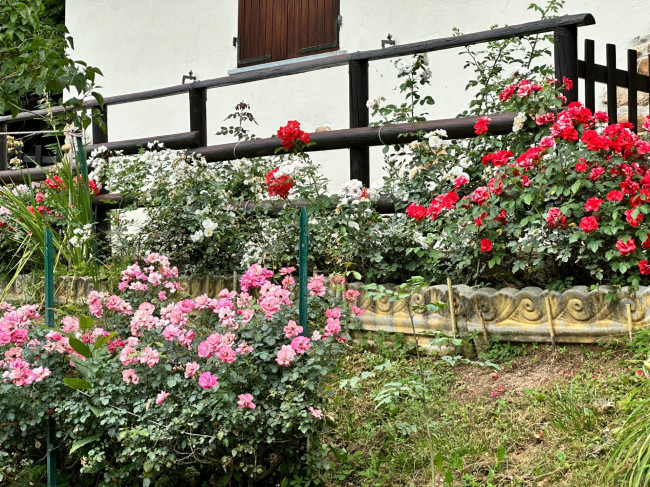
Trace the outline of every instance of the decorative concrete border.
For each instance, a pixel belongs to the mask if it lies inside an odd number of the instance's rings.
[[[557,343],[594,343],[610,337],[626,335],[635,330],[650,325],[650,287],[643,287],[633,296],[627,290],[604,286],[590,291],[586,286],[577,286],[564,292],[548,291],[532,286],[520,290],[509,288],[498,290],[487,288],[476,289],[463,285],[452,286],[455,317],[459,334],[476,333],[479,339],[494,337],[507,341],[552,342],[551,333]],[[362,292],[356,304],[368,310],[361,319],[363,330],[411,334],[411,326],[404,302],[390,302],[387,298],[375,301],[365,296],[362,282],[347,286]],[[447,285],[437,285],[425,288],[413,297],[414,305],[441,302],[447,305],[444,311],[431,311],[417,312],[414,317],[415,331],[425,339],[437,332],[452,334],[451,312]],[[101,288],[101,283],[92,278],[78,277],[59,280],[54,294],[58,304],[81,302],[96,285]],[[231,287],[238,279],[234,276],[218,278],[210,277],[182,282],[182,294],[195,297],[202,294],[214,296],[225,287]],[[27,280],[21,275],[11,288],[7,298],[13,302],[24,299]],[[547,297],[550,308],[550,321],[547,309]]]

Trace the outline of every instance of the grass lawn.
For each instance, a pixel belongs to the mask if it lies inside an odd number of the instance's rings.
[[[647,355],[647,334],[631,346],[621,342],[600,346],[564,346],[553,349],[548,345],[494,343],[473,361],[497,363],[500,369],[459,360],[452,364],[430,356],[424,358],[430,426],[437,462],[442,462],[442,471],[437,474],[438,486],[446,479],[451,486],[588,486],[621,485],[620,480],[607,484],[602,478],[615,443],[615,432],[625,419],[625,399],[648,379],[639,371]],[[344,361],[344,381],[331,384],[333,406],[330,410],[329,430],[325,436],[334,464],[328,485],[356,486],[423,486],[431,483],[431,464],[428,454],[426,425],[418,392],[420,383],[416,359],[405,343],[375,346],[360,341]]]

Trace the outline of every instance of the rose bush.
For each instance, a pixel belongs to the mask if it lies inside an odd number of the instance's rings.
[[[650,193],[650,174],[648,170],[650,143],[647,134],[638,136],[628,123],[608,125],[607,115],[602,112],[593,113],[576,101],[561,109],[563,101],[552,79],[541,84],[523,79],[513,81],[499,94],[505,109],[518,112],[512,136],[489,137],[489,123],[482,117],[477,123],[478,137],[469,157],[480,158],[480,164],[448,167],[456,163],[456,156],[467,151],[456,141],[450,141],[425,176],[417,175],[417,179],[439,179],[431,200],[413,201],[406,210],[413,229],[428,237],[429,248],[412,249],[416,254],[430,258],[439,271],[460,277],[474,274],[475,278],[506,283],[543,285],[571,276],[576,284],[610,283],[638,286],[646,272],[645,248],[650,246],[650,228],[644,218]],[[572,81],[564,78],[561,87],[572,90]],[[643,128],[650,129],[649,117]],[[524,136],[517,134],[527,128]]]
[[[265,486],[325,466],[316,434],[322,429],[327,398],[323,389],[323,378],[334,371],[348,339],[346,328],[363,310],[350,305],[359,293],[349,291],[343,294],[344,277],[316,275],[309,280],[309,332],[298,325],[293,268],[283,268],[279,274],[281,284],[273,284],[273,272],[255,264],[240,279],[241,292],[224,289],[217,298],[182,299],[177,270],[164,255],[149,254],[141,265],[135,263],[122,272],[118,295],[94,291],[88,296],[88,316],[60,316],[58,328],[49,330],[38,325],[37,306],[17,308],[3,303],[0,321],[0,376],[0,417],[4,419],[0,434],[2,452],[15,452],[2,458],[0,473],[7,480],[20,468],[43,461],[44,418],[47,414],[56,421],[60,468],[76,479],[77,484],[110,485],[176,485],[182,481],[190,485],[232,481]]]

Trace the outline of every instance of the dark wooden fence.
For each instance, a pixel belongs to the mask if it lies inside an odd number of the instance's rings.
[[[595,41],[586,38],[584,48],[584,60],[578,60],[578,66],[577,76],[585,80],[585,105],[593,111],[596,107],[596,97],[595,82],[607,84],[607,110],[610,123],[617,123],[618,119],[617,106],[617,87],[627,88],[628,121],[634,125],[634,130],[638,130],[637,123],[638,116],[637,107],[638,92],[650,93],[650,76],[639,74],[637,69],[638,53],[635,49],[627,49],[627,70],[617,69],[616,54],[616,46],[612,44],[606,44],[606,66],[595,64]]]
[[[576,14],[457,36],[429,40],[385,48],[339,55],[282,66],[262,69],[234,75],[119,96],[106,97],[102,108],[102,118],[107,131],[101,130],[98,125],[93,124],[93,143],[106,145],[108,141],[109,106],[154,99],[185,93],[189,96],[189,132],[181,134],[159,135],[137,140],[110,142],[111,148],[131,150],[138,145],[143,145],[152,140],[165,140],[167,146],[190,149],[220,160],[233,159],[244,155],[244,142],[231,157],[224,157],[230,151],[229,144],[206,147],[208,134],[206,100],[207,89],[241,84],[345,65],[349,67],[349,111],[350,129],[337,131],[326,139],[332,144],[329,148],[350,148],[350,178],[360,180],[367,186],[370,180],[369,161],[370,132],[355,132],[354,129],[367,128],[369,120],[368,99],[368,63],[378,60],[468,46],[493,41],[550,32],[554,32],[555,44],[554,48],[556,77],[566,76],[574,80],[578,77],[577,27],[595,24],[592,14]],[[0,131],[14,122],[38,117],[49,113],[43,110],[19,114],[16,118],[0,117]],[[0,181],[15,180],[16,175],[7,173],[6,151],[0,151]],[[257,144],[267,147],[274,146],[268,140],[264,139],[251,144],[246,148],[256,155],[272,154],[273,151],[249,149]],[[95,99],[84,102],[86,108],[99,107]],[[577,100],[576,90],[565,94],[571,100]],[[64,113],[65,107],[54,107],[50,113]],[[429,123],[444,123],[437,128],[446,128],[443,120]],[[387,132],[387,128],[382,130],[382,140]],[[274,148],[280,145],[276,139]]]

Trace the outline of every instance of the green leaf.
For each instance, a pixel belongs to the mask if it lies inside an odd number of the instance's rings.
[[[64,378],[63,381],[67,386],[76,390],[86,389],[88,390],[92,389],[92,385],[85,380],[77,378]]]
[[[77,450],[85,445],[95,441],[99,439],[101,436],[101,434],[97,434],[83,439],[77,440],[74,441],[69,452],[71,454]]]
[[[79,327],[83,330],[93,329],[94,323],[90,317],[84,315],[80,315],[82,316],[79,316]]]
[[[73,336],[70,336],[69,339],[70,346],[78,353],[87,359],[91,357],[91,350],[87,345],[77,338]]]

